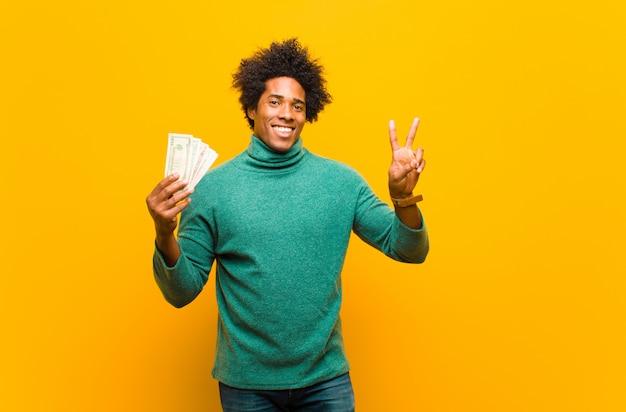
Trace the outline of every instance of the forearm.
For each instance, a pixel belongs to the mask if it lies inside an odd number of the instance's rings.
[[[425,222],[418,207],[414,203],[406,207],[397,206],[393,209],[388,204],[377,197],[369,190],[364,190],[359,199],[353,229],[356,234],[367,243],[382,251],[386,255],[398,261],[410,263],[422,263],[428,252],[428,236]]]
[[[394,204],[394,208],[396,215],[400,221],[408,227],[414,229],[421,229],[423,223],[421,214],[416,204],[413,204],[405,207],[401,207]]]
[[[179,245],[174,234],[173,233],[165,234],[160,234],[157,232],[155,243],[157,248],[161,254],[167,266],[171,267],[175,266],[181,254]]]

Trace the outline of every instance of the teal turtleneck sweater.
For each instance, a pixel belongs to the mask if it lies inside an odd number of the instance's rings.
[[[181,215],[178,239],[182,254],[174,267],[168,267],[157,250],[153,259],[155,278],[166,299],[178,308],[192,301],[202,290],[214,261],[216,265],[216,290],[219,314],[216,355],[213,377],[227,385],[250,389],[291,389],[303,387],[330,379],[348,371],[349,367],[344,351],[339,314],[342,296],[340,275],[351,232],[392,258],[404,262],[422,263],[429,247],[426,229],[414,230],[402,224],[388,205],[377,198],[363,178],[347,165],[312,154],[304,148],[300,138],[288,153],[274,152],[253,135],[248,150],[209,172],[196,187],[190,204]]]

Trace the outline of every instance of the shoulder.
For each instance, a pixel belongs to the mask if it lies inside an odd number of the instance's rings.
[[[313,153],[309,153],[310,157],[308,164],[308,167],[319,173],[332,176],[333,178],[340,179],[348,179],[352,180],[363,181],[364,179],[358,171],[351,166],[343,162],[322,156]]]
[[[310,163],[316,167],[322,167],[337,173],[354,174],[358,174],[358,172],[351,166],[347,164],[340,161],[309,152],[310,159]]]

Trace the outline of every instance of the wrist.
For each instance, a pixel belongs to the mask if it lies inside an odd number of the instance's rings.
[[[161,250],[170,248],[173,244],[177,242],[174,232],[169,231],[156,231],[155,241],[157,245]]]
[[[401,199],[408,198],[413,196],[413,192],[412,191],[408,192],[395,192],[391,190],[389,190],[390,197],[393,199]]]
[[[412,206],[419,202],[423,200],[423,196],[420,194],[413,196],[412,193],[407,196],[403,197],[391,197],[392,202],[395,207],[407,207]]]

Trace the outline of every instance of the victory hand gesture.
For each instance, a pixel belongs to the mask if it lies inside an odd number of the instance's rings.
[[[395,123],[392,119],[389,123],[389,135],[392,151],[392,159],[389,171],[389,179],[388,184],[391,197],[395,199],[401,199],[410,197],[425,166],[425,160],[423,157],[424,151],[421,147],[413,151],[412,146],[420,120],[416,117],[413,122],[405,143],[404,147],[400,146],[397,137]]]

